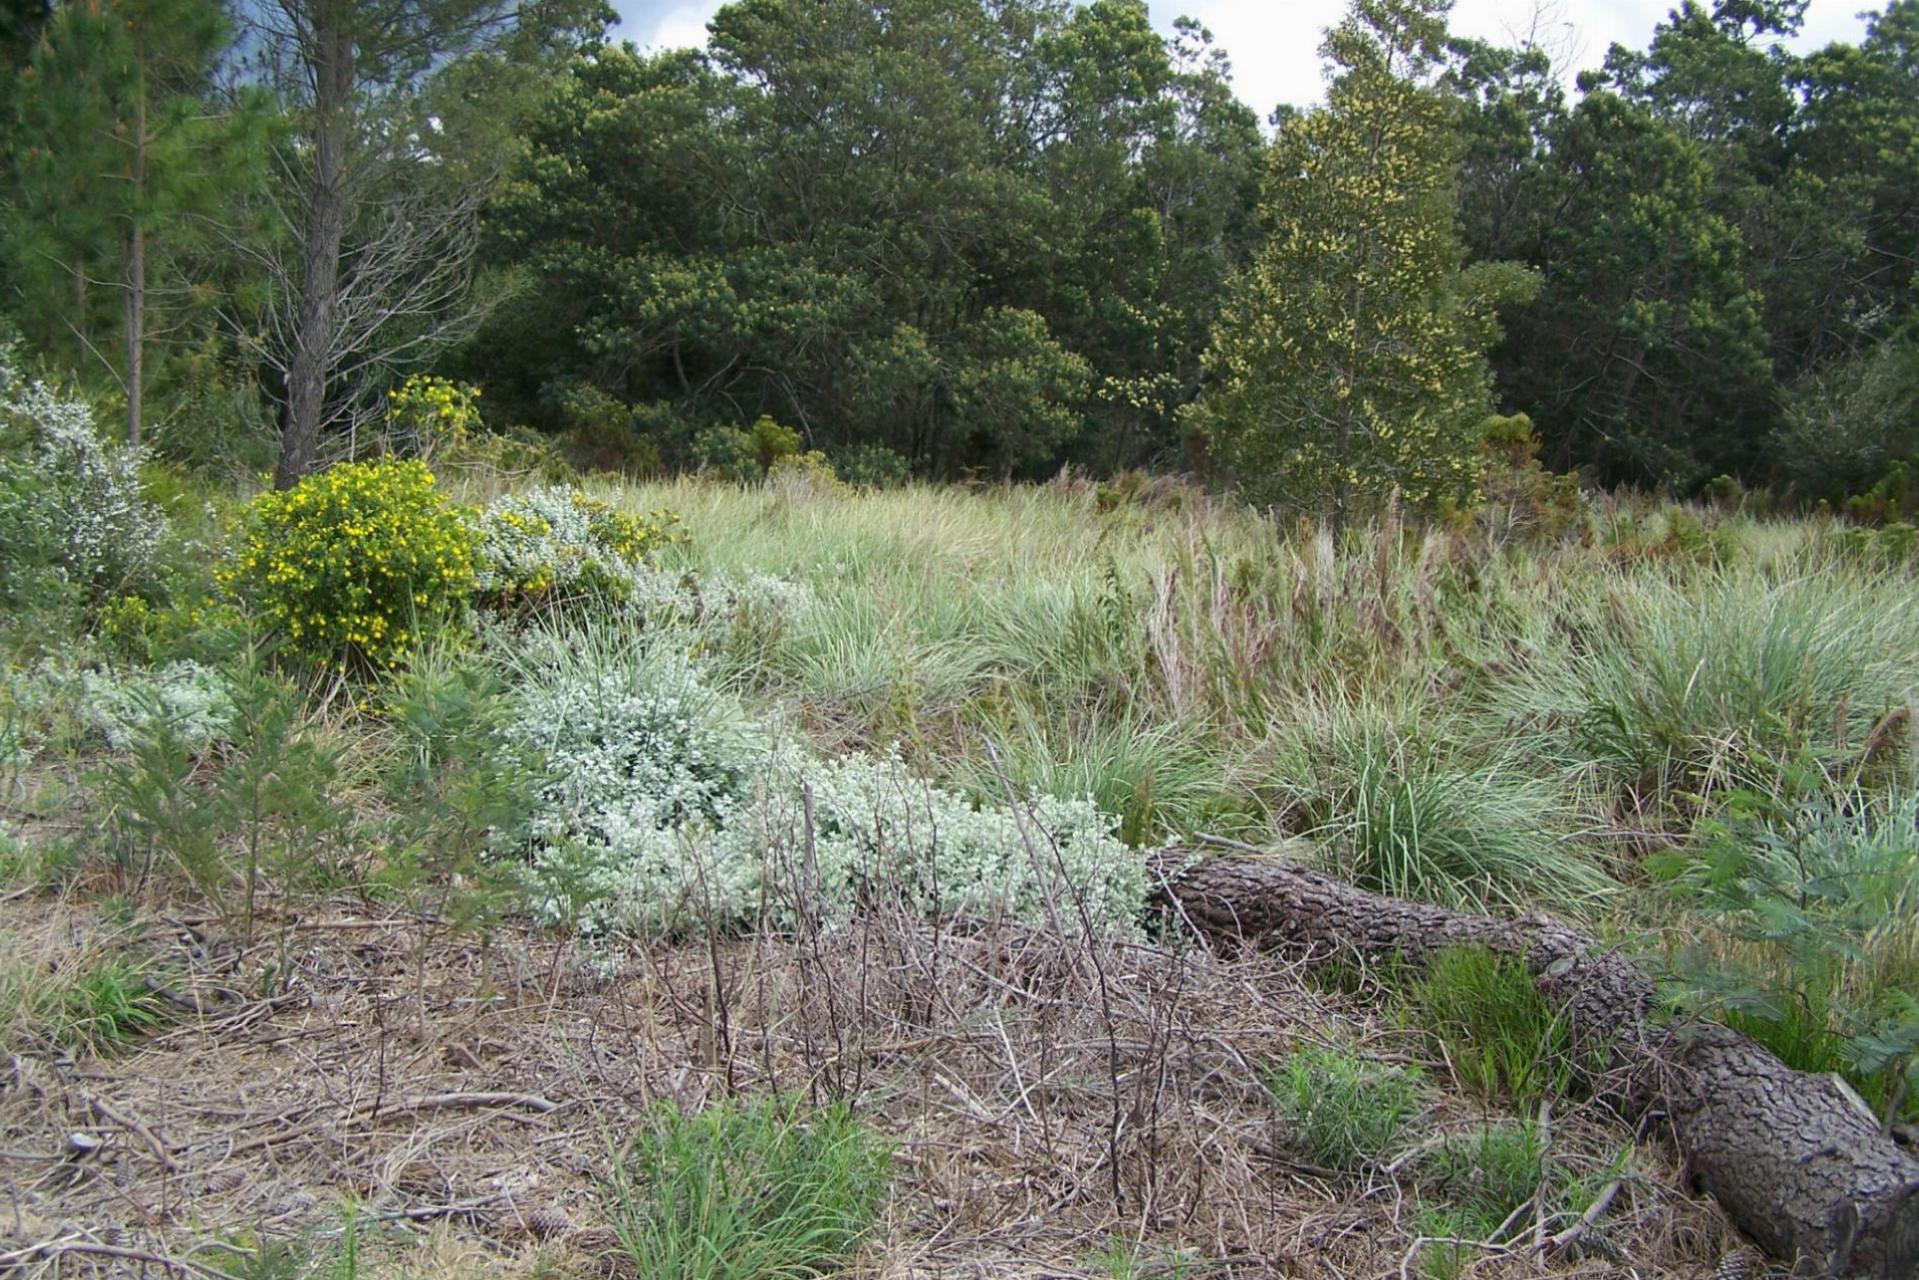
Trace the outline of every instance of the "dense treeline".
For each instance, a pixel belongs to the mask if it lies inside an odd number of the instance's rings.
[[[1139,0],[738,0],[719,11],[704,48],[648,54],[606,42],[603,8],[484,0],[113,0],[92,6],[11,3],[0,26],[8,130],[0,269],[5,309],[31,351],[124,406],[128,433],[187,460],[246,455],[246,441],[275,444],[283,484],[377,435],[386,388],[427,366],[483,384],[491,423],[564,435],[598,461],[630,467],[732,465],[799,445],[859,476],[1043,476],[1063,466],[1193,468],[1275,501],[1336,507],[1389,490],[1432,508],[1460,500],[1477,423],[1494,413],[1528,415],[1554,468],[1690,492],[1724,475],[1801,502],[1876,493],[1874,513],[1908,505],[1919,447],[1919,362],[1912,272],[1919,259],[1919,0],[1892,0],[1855,43],[1790,54],[1804,0],[1688,0],[1640,51],[1616,47],[1570,91],[1544,52],[1448,38],[1443,0],[1359,0],[1325,47],[1333,77],[1325,105],[1262,122],[1233,95],[1226,53],[1190,22],[1162,36]]]

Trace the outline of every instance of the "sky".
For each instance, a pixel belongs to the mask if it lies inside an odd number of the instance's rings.
[[[1346,0],[1150,0],[1154,20],[1168,32],[1174,19],[1183,15],[1200,19],[1232,58],[1236,91],[1263,117],[1281,102],[1303,105],[1321,96],[1322,78],[1317,50],[1323,30],[1344,12]],[[1502,41],[1531,29],[1536,9],[1546,13],[1539,40],[1553,50],[1569,77],[1579,69],[1597,64],[1614,41],[1643,49],[1657,23],[1678,0],[1457,0],[1451,24],[1458,33]],[[704,43],[706,19],[719,7],[719,0],[614,0],[624,19],[613,35],[646,48]],[[1864,26],[1857,13],[1869,0],[1810,0],[1805,29],[1794,45],[1807,48],[1860,37]]]

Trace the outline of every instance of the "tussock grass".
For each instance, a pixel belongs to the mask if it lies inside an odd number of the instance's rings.
[[[609,1156],[608,1207],[622,1249],[639,1275],[662,1280],[792,1280],[829,1273],[848,1262],[872,1224],[886,1183],[887,1153],[846,1107],[836,1106],[808,1113],[788,1101],[766,1100],[744,1103],[720,1102],[691,1117],[664,1108],[629,1149]]]
[[[1497,955],[1482,947],[1460,947],[1440,951],[1406,986],[1410,1018],[1433,1038],[1458,1084],[1490,1101],[1509,1095],[1522,1109],[1564,1091],[1569,1079],[1570,1041],[1563,1017],[1547,1003],[1521,959]]]
[[[1309,1162],[1338,1172],[1356,1172],[1387,1158],[1424,1106],[1424,1081],[1418,1072],[1370,1061],[1353,1049],[1308,1047],[1295,1051],[1268,1076],[1289,1146]]]

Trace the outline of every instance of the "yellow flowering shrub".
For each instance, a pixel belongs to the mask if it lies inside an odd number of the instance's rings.
[[[434,458],[447,451],[460,448],[481,431],[478,387],[431,375],[412,375],[399,388],[389,392],[385,435],[389,448],[403,456]]]
[[[507,496],[491,504],[480,517],[481,543],[477,587],[481,600],[505,611],[576,601],[618,603],[631,596],[634,577],[659,549],[685,538],[677,529],[679,516],[662,510],[645,517],[631,515],[569,487],[557,486]]]
[[[331,658],[358,658],[376,667],[392,664],[415,638],[421,626],[461,599],[475,584],[479,533],[469,510],[439,494],[433,473],[420,461],[379,461],[342,465],[308,477],[290,491],[262,493],[247,509],[244,541],[227,579],[263,619],[280,629],[299,646]]]

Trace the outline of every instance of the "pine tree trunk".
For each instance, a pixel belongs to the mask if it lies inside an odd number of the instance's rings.
[[[1477,945],[1524,959],[1543,994],[1566,1012],[1584,1085],[1628,1116],[1663,1115],[1698,1181],[1757,1244],[1807,1275],[1904,1280],[1919,1274],[1919,1156],[1890,1139],[1858,1097],[1832,1078],[1793,1071],[1752,1040],[1721,1026],[1656,1020],[1654,983],[1633,961],[1554,921],[1538,916],[1506,921],[1383,897],[1286,861],[1233,857],[1201,858],[1169,849],[1153,859],[1162,901],[1207,936],[1329,960],[1344,956],[1417,961],[1451,945]]]
[[[327,389],[338,320],[338,281],[347,210],[346,154],[350,104],[352,51],[339,2],[315,5],[314,54],[314,164],[302,249],[302,275],[295,347],[288,369],[288,402],[275,483],[280,490],[292,487],[314,467],[326,412]]]

